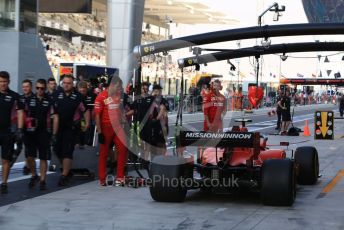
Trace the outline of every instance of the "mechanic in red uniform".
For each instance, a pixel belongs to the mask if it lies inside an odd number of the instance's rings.
[[[213,84],[213,90],[208,94],[204,97],[203,105],[204,107],[204,118],[205,116],[204,125],[204,131],[208,132],[217,132],[222,131],[223,127],[223,118],[226,112],[226,100],[224,96],[220,93],[221,86],[221,82],[219,80],[215,80]]]
[[[106,185],[106,164],[109,150],[109,146],[113,140],[113,142],[117,151],[117,171],[115,185],[121,187],[124,183],[126,159],[127,159],[126,137],[123,125],[126,120],[124,110],[123,99],[122,81],[117,74],[109,77],[108,82],[108,88],[98,95],[95,101],[95,111],[96,117],[95,117],[98,134],[98,140],[100,144],[99,169],[99,178],[101,187]]]
[[[210,93],[210,85],[208,84],[203,84],[201,92],[201,96],[203,101],[205,100],[203,99],[207,96],[206,95]],[[204,111],[204,104],[202,104],[202,111]]]

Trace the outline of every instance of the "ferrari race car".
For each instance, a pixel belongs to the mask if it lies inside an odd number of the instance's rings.
[[[189,189],[200,189],[213,192],[221,191],[222,194],[225,191],[229,193],[242,189],[260,192],[262,203],[265,205],[282,206],[289,206],[293,204],[296,194],[296,185],[312,185],[317,182],[319,171],[319,167],[318,154],[316,148],[309,146],[299,147],[292,153],[292,158],[286,158],[286,149],[270,149],[267,144],[268,138],[262,136],[258,133],[248,132],[246,127],[234,126],[231,131],[220,133],[209,133],[203,132],[181,131],[178,140],[179,147],[183,148],[187,146],[198,146],[198,152],[196,161],[191,154],[189,157],[181,156],[158,156],[153,159],[149,174],[151,182],[150,187],[150,194],[155,201],[166,202],[183,202]],[[281,143],[280,145],[288,146],[288,142]]]

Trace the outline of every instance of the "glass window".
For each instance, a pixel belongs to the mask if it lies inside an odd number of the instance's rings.
[[[37,11],[37,0],[21,0],[20,3],[20,31],[28,33],[37,33],[37,16],[38,18]]]
[[[15,26],[15,0],[1,0],[0,3],[0,28],[14,28]]]

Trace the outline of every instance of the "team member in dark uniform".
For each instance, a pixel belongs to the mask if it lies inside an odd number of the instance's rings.
[[[22,85],[22,90],[23,94],[21,95],[21,99],[23,103],[24,103],[30,100],[30,96],[31,98],[34,94],[32,90],[32,81],[28,79],[24,79],[26,80],[23,80]]]
[[[286,91],[284,96],[282,98],[278,105],[282,110],[282,122],[281,131],[281,135],[286,135],[287,133],[288,128],[291,122],[291,115],[290,108],[291,100],[289,91]]]
[[[55,109],[57,114],[59,118],[59,124],[55,150],[60,160],[62,161],[63,169],[58,185],[61,186],[66,186],[68,182],[68,176],[72,165],[73,153],[76,142],[76,138],[77,127],[83,116],[85,120],[85,128],[86,130],[89,126],[90,115],[84,102],[82,95],[74,90],[73,85],[73,77],[69,75],[65,75],[62,81],[63,88],[55,93],[54,98]]]
[[[48,79],[47,88],[47,95],[51,97],[53,97],[53,95],[55,92],[57,88],[57,84],[55,78],[52,77]]]
[[[277,114],[277,122],[275,130],[279,130],[281,129],[281,125],[282,111],[283,111],[281,107],[280,107],[278,103],[280,102],[283,97],[283,94],[282,90],[279,90],[278,93],[277,100],[276,98],[277,106],[276,110]]]
[[[132,110],[128,113],[126,114],[133,114],[134,116],[135,129],[137,134],[140,139],[140,141],[142,140],[141,146],[141,150],[142,150],[144,154],[143,158],[147,160],[149,159],[150,147],[149,143],[151,143],[152,131],[150,122],[151,110],[151,106],[154,100],[154,97],[148,94],[149,88],[149,84],[145,82],[141,84],[141,95],[136,98],[132,105]]]
[[[341,95],[340,99],[339,100],[339,108],[340,116],[343,117],[344,111],[344,95]]]
[[[39,153],[40,165],[40,190],[46,190],[46,181],[47,162],[50,158],[49,144],[50,142],[50,134],[48,130],[51,130],[51,126],[53,126],[53,136],[55,136],[57,132],[58,122],[58,117],[54,112],[53,103],[50,97],[45,93],[46,87],[46,82],[43,78],[36,81],[36,94],[31,96],[29,100],[25,103],[25,117],[26,129],[24,139],[24,141],[28,158],[27,160],[29,167],[31,171],[32,177],[29,183],[30,188],[34,187],[39,178],[36,172],[35,158],[37,157],[37,152]],[[51,114],[54,114],[53,124],[51,124]]]
[[[152,106],[152,114],[150,119],[152,130],[150,146],[151,144],[151,159],[158,155],[165,154],[166,152],[166,145],[168,134],[168,115],[169,105],[167,100],[163,97],[161,92],[162,88],[160,85],[154,85],[152,95],[154,99]]]
[[[92,113],[94,108],[94,104],[96,96],[93,92],[89,91],[88,90],[87,82],[83,81],[80,81],[77,86],[77,89],[79,93],[83,96],[85,103],[90,113]],[[84,144],[93,145],[89,142],[91,142],[91,133],[92,133],[94,129],[94,125],[90,125],[89,129],[86,130],[84,126],[85,122],[83,119],[80,124],[80,128],[78,132],[77,142],[79,145],[79,149],[84,149]]]
[[[48,77],[47,84],[47,89],[46,94],[53,102],[53,96],[57,89],[57,83],[54,77],[50,77],[49,79]],[[53,116],[51,116],[51,125],[53,122]],[[49,147],[49,151],[48,149],[50,156],[51,154],[51,150]],[[53,130],[50,130],[50,134],[51,132]],[[51,160],[50,163],[51,164],[52,164]]]
[[[8,192],[8,187],[7,182],[10,170],[10,163],[12,159],[13,155],[12,149],[14,144],[13,133],[11,133],[15,130],[11,130],[12,121],[17,121],[17,128],[15,138],[15,142],[16,140],[19,145],[22,141],[23,131],[22,132],[24,120],[23,113],[24,105],[19,101],[20,96],[16,93],[9,89],[10,75],[6,72],[1,70],[0,75],[0,138],[1,151],[2,163],[2,174],[1,193],[4,194]]]
[[[23,104],[27,104],[27,103],[33,95],[32,88],[32,81],[28,79],[26,79],[22,81],[22,93],[23,93],[20,98],[20,99]],[[25,150],[25,164],[23,168],[23,174],[25,175],[29,175],[30,173],[30,168],[28,167],[27,156],[27,148],[25,143],[24,142]]]

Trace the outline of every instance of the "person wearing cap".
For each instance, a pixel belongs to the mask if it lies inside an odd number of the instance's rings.
[[[95,101],[95,117],[98,136],[98,140],[100,144],[99,167],[99,181],[101,186],[106,186],[106,164],[109,151],[109,147],[112,141],[115,145],[117,156],[117,170],[115,184],[116,186],[120,186],[124,185],[125,179],[125,167],[127,158],[126,137],[124,129],[124,125],[126,121],[125,112],[124,114],[122,81],[118,75],[113,75],[108,78],[107,88],[98,95]]]
[[[85,129],[89,128],[90,115],[89,111],[85,103],[83,96],[73,88],[73,76],[69,75],[65,75],[62,81],[63,86],[61,90],[57,91],[54,95],[53,102],[54,100],[55,111],[59,118],[59,123],[58,132],[56,138],[54,138],[55,146],[55,151],[58,157],[62,162],[63,169],[58,184],[60,186],[64,186],[68,185],[71,167],[72,167],[73,153],[76,142],[76,138],[77,128],[80,122],[83,117],[85,121]]]
[[[13,147],[15,142],[20,145],[22,142],[23,137],[24,115],[24,105],[21,103],[19,94],[9,89],[10,77],[9,73],[5,71],[1,71],[0,74],[0,139],[1,151],[2,165],[1,169],[2,177],[2,182],[0,187],[2,195],[8,193],[8,185],[7,183],[10,171],[11,163],[13,159]],[[15,138],[13,138],[13,132],[16,130],[12,130],[12,125],[17,127],[16,132]],[[16,124],[12,123],[16,120]],[[15,113],[11,112],[15,111]]]
[[[169,105],[166,99],[162,97],[162,87],[158,84],[153,86],[153,90],[152,95],[155,98],[152,104],[150,120],[151,120],[152,135],[151,140],[151,160],[157,155],[166,154],[166,143],[168,135],[168,115]]]
[[[204,101],[204,131],[208,132],[218,132],[223,130],[223,119],[226,112],[226,100],[224,96],[220,93],[221,86],[221,82],[219,80],[215,80],[213,84],[213,89],[210,93],[205,96]]]

